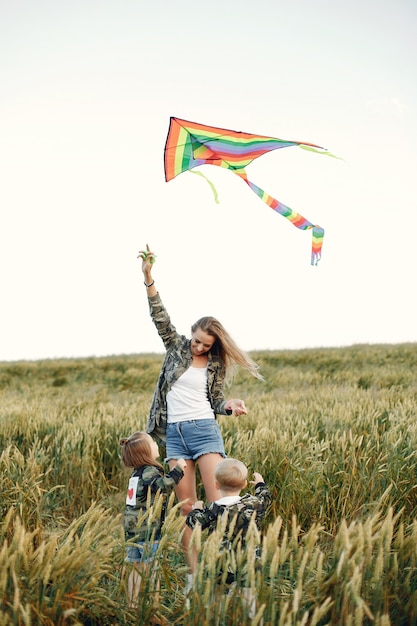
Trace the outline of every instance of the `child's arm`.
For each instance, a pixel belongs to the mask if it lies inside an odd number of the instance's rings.
[[[169,471],[168,476],[172,477],[177,485],[184,475],[184,471],[187,465],[186,461],[182,458],[180,458],[179,460],[178,458],[176,465]]]
[[[209,507],[202,507],[203,504],[200,500],[193,504],[193,508],[188,514],[186,518],[186,524],[189,528],[194,529],[199,523],[203,530],[210,527],[214,527],[216,524],[217,518],[210,509]]]
[[[257,472],[253,472],[254,480],[249,482],[255,485],[255,496],[259,499],[260,503],[260,507],[264,512],[268,508],[272,501],[270,490],[266,485],[263,478],[261,474]]]
[[[264,509],[268,508],[272,501],[272,498],[270,490],[265,483],[261,482],[260,482],[256,485],[255,489],[255,493],[256,497],[260,499],[262,501]]]
[[[184,474],[184,473],[180,466],[176,465],[168,474],[163,475],[157,467],[153,466],[147,466],[143,472],[142,477],[144,482],[153,493],[155,493],[159,490],[164,493],[169,493],[174,489],[175,485],[179,483]]]

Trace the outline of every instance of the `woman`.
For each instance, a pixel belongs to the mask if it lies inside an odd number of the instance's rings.
[[[216,418],[217,414],[241,416],[248,413],[244,401],[240,399],[224,400],[224,381],[235,365],[243,367],[256,377],[262,380],[257,364],[243,351],[236,344],[218,320],[212,317],[204,317],[193,324],[191,340],[179,334],[174,327],[157,291],[152,274],[152,269],[155,257],[147,245],[145,250],[139,252],[151,317],[164,344],[166,352],[151,407],[146,431],[155,439],[166,446],[166,455],[171,469],[175,466],[179,458],[184,458],[187,463],[183,479],[175,488],[178,499],[183,502],[182,513],[185,517],[197,500],[196,479],[197,462],[208,502],[212,502],[221,497],[215,483],[214,468],[226,456],[222,436]],[[189,529],[185,529],[183,537],[183,546],[187,549],[189,540]],[[188,556],[192,573],[195,565],[194,557]]]

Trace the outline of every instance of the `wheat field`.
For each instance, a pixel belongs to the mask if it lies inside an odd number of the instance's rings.
[[[197,530],[192,538],[200,553],[200,565],[193,595],[187,605],[184,594],[185,560],[178,544],[182,525],[178,503],[172,498],[155,569],[143,585],[138,610],[127,609],[126,590],[128,571],[124,563],[124,541],[121,523],[128,473],[121,467],[118,439],[144,427],[163,356],[146,354],[92,358],[0,363],[0,535],[0,625],[147,624],[196,625],[259,624],[285,626],[363,625],[396,626],[417,624],[417,383],[416,379],[417,343],[252,353],[266,379],[262,382],[239,371],[226,396],[244,398],[249,411],[245,417],[218,417],[228,455],[239,458],[253,471],[261,472],[274,497],[260,538],[253,528],[247,552],[236,555],[249,570],[250,585],[257,591],[257,616],[250,619],[238,585],[228,594],[214,581],[221,565],[218,532],[208,537]],[[255,569],[250,546],[262,541],[262,570]],[[159,597],[155,590],[156,579],[161,587]]]

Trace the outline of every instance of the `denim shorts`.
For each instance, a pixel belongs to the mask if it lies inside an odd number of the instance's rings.
[[[197,460],[201,455],[212,453],[217,453],[224,457],[226,456],[222,437],[219,426],[216,419],[198,419],[167,424],[166,437],[166,454],[168,460],[183,458],[186,460]]]
[[[143,543],[139,542],[131,545],[126,545],[126,556],[125,561],[131,563],[140,563],[144,564],[152,562],[155,558],[155,554],[159,546],[159,541],[156,541],[152,543]]]

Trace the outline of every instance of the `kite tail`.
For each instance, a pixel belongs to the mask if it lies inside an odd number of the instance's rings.
[[[234,173],[241,177],[256,194],[262,200],[275,211],[288,219],[293,225],[302,230],[308,230],[312,229],[312,241],[311,264],[316,266],[321,257],[321,253],[324,235],[324,229],[321,227],[310,222],[300,214],[271,196],[252,182],[248,180],[245,170],[234,170]]]
[[[311,265],[317,265],[321,257],[321,253],[324,235],[324,230],[322,227],[315,225],[312,230],[312,246],[311,261]]]

